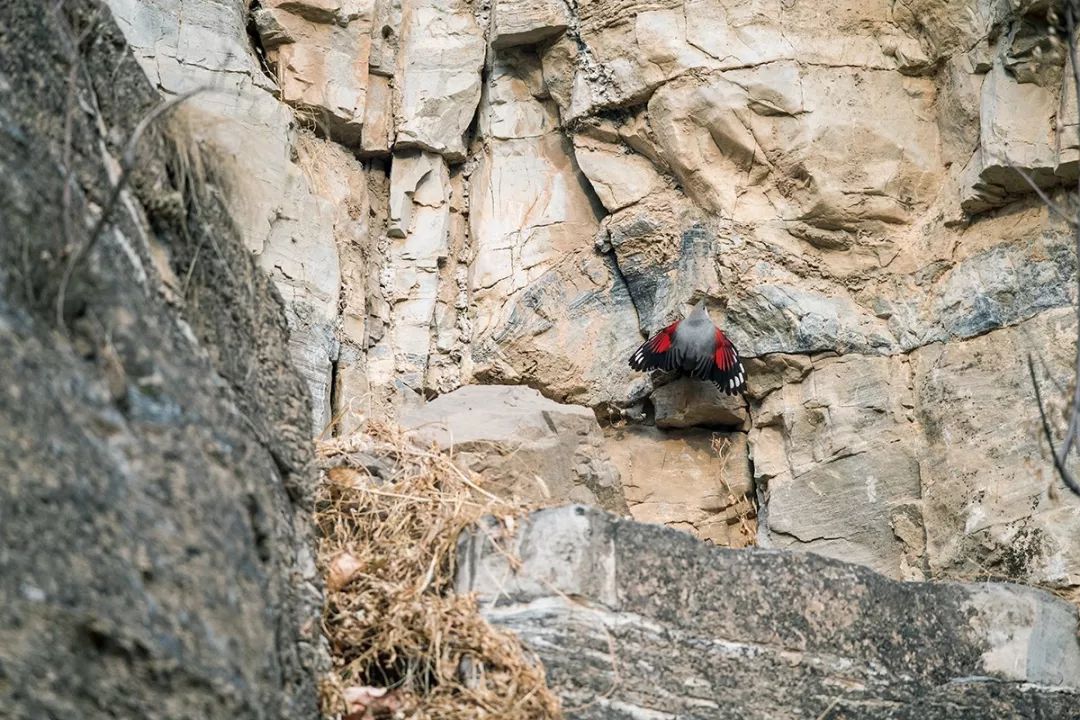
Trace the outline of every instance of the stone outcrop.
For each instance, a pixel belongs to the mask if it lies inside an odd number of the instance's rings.
[[[601,432],[593,412],[581,406],[559,404],[524,386],[466,386],[418,407],[406,408],[401,417],[401,426],[416,440],[449,451],[462,467],[483,476],[486,488],[506,497],[535,502],[549,502],[570,499],[624,514],[627,510],[619,474],[604,450]]]
[[[321,598],[311,539],[312,450],[310,409],[303,383],[288,357],[288,332],[281,297],[244,247],[215,185],[218,158],[194,146],[184,106],[152,123],[143,134],[129,183],[114,196],[126,144],[161,99],[137,65],[107,9],[93,0],[74,0],[46,8],[21,2],[0,5],[0,346],[0,652],[0,714],[7,717],[311,718],[317,713],[317,676],[325,667],[319,624]]]
[[[828,717],[899,718],[1072,717],[1080,696],[1080,648],[1075,607],[1048,594],[1014,585],[901,583],[862,567],[807,554],[710,548],[679,532],[620,519],[580,505],[533,512],[509,537],[497,523],[482,527],[459,543],[458,591],[476,593],[489,620],[518,633],[540,656],[570,718],[801,718]]]
[[[463,160],[465,156],[465,133],[472,121],[481,93],[480,73],[485,57],[484,33],[464,0],[414,0],[402,3],[401,34],[395,89],[396,147],[420,147],[441,154],[452,160]]]
[[[359,144],[366,116],[368,68],[371,51],[374,3],[369,0],[340,2],[336,0],[268,0],[264,5],[253,10],[252,17],[267,61],[274,70],[281,100],[300,110],[333,137],[349,145]]]

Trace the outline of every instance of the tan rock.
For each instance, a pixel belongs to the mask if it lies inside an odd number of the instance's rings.
[[[388,236],[396,238],[405,238],[413,226],[413,214],[415,206],[439,207],[449,199],[449,176],[446,164],[440,156],[432,152],[418,151],[404,151],[397,154],[391,167]]]
[[[356,0],[346,3],[335,0],[270,0],[257,17],[256,26],[264,32],[263,41],[268,59],[275,68],[282,99],[305,112],[331,136],[347,144],[358,144],[365,114],[373,5],[372,0]]]
[[[334,362],[338,408],[359,407],[368,415],[470,381],[519,383],[617,415],[637,418],[651,401],[662,422],[716,422],[699,394],[675,398],[675,384],[654,391],[647,376],[630,371],[624,360],[649,333],[682,316],[689,299],[705,295],[748,362],[753,468],[769,502],[762,510],[762,541],[858,560],[897,577],[964,575],[981,566],[1074,591],[1077,561],[1067,533],[1065,504],[1030,483],[1046,462],[1000,408],[1028,414],[1020,332],[1057,353],[1050,317],[1071,303],[1074,271],[1068,231],[1051,221],[1014,168],[1022,168],[1051,191],[1077,175],[1074,97],[1061,87],[1062,59],[1048,47],[1039,3],[836,0],[830,3],[673,0],[622,3],[503,0],[492,5],[414,0],[266,2],[253,16],[266,50],[279,58],[277,88],[250,50],[243,4],[191,1],[182,7],[139,0],[109,0],[138,60],[167,95],[205,84],[216,90],[190,101],[196,143],[213,149],[223,193],[247,243],[274,278],[289,308],[294,356],[308,378],[319,424],[327,415]],[[313,119],[363,130],[346,141],[368,160],[362,167],[344,151],[324,154],[295,131]],[[996,363],[1020,384],[985,389]],[[687,530],[697,527],[686,513],[669,520]]]
[[[575,156],[579,165],[607,210],[613,212],[636,202],[664,187],[664,181],[649,160],[636,154],[621,146],[596,140],[584,135],[574,135]]]
[[[402,10],[403,0],[375,0],[371,33],[371,49],[369,61],[370,73],[392,78],[396,73],[398,52],[401,40],[402,24]]]
[[[934,59],[942,58],[969,50],[988,34],[993,23],[1002,19],[1002,11],[995,3],[983,2],[941,3],[934,0],[914,0],[901,6],[895,6],[893,16],[897,23],[913,36],[921,39]]]
[[[748,97],[744,89],[721,77],[716,77],[704,85],[691,76],[665,85],[650,99],[648,112],[656,136],[665,158],[688,195],[706,210],[730,216],[734,214],[739,187],[744,179],[752,184],[761,183],[770,168],[767,158],[748,126],[749,118]]]
[[[280,20],[281,12],[274,9],[260,7],[253,10],[252,16],[264,50],[271,50],[282,44],[292,43],[297,40]]]
[[[560,34],[566,29],[569,20],[567,6],[562,0],[495,0],[493,11],[493,27],[490,35],[492,47],[498,49],[519,45],[535,45]]]
[[[605,430],[605,445],[619,471],[630,514],[639,522],[660,523],[687,530],[702,538],[723,546],[740,547],[754,544],[756,519],[745,435],[740,433],[724,434],[698,429],[665,431],[643,425]]]
[[[416,147],[445,155],[451,160],[462,160],[465,155],[464,135],[474,116],[481,91],[480,71],[486,54],[483,33],[468,5],[461,0],[412,0],[403,3],[401,40],[397,58],[395,90],[396,148]]]
[[[386,76],[371,74],[368,78],[360,151],[363,156],[384,156],[389,154],[391,141],[391,128],[393,120],[392,104],[392,89]]]
[[[519,382],[525,373],[551,397],[590,405],[625,397],[632,380],[628,366],[612,359],[629,355],[637,341],[636,318],[613,267],[595,252],[593,244],[602,210],[576,163],[570,143],[555,127],[552,108],[544,96],[537,58],[526,51],[510,50],[492,73],[481,110],[481,127],[490,134],[469,180],[469,234],[473,255],[470,271],[470,288],[474,302],[471,357],[473,376],[488,382]]]
[[[491,142],[471,180],[471,232],[475,245],[476,258],[473,267],[473,283],[479,300],[486,295],[507,296],[525,287],[575,250],[589,247],[598,226],[598,215],[584,178],[576,168],[569,143],[557,133],[536,138]]]
[[[117,0],[110,6],[148,77],[167,94],[177,94],[200,86],[214,88],[187,101],[182,110],[191,115],[186,125],[194,142],[213,150],[214,173],[243,239],[275,282],[286,304],[292,354],[312,396],[313,426],[318,433],[329,423],[332,365],[340,347],[336,332],[341,276],[338,242],[347,224],[341,220],[346,198],[364,170],[343,150],[294,132],[295,112],[272,95],[273,85],[251,53],[243,15],[234,5],[213,3],[163,4]]]
[[[578,46],[574,41],[564,35],[546,47],[541,51],[542,69],[545,85],[552,98],[557,102],[564,118],[571,119],[568,111],[573,101],[574,87],[577,81]]]
[[[854,560],[890,575],[900,575],[901,567],[915,565],[908,556],[908,548],[893,534],[894,513],[904,504],[920,498],[919,446],[913,425],[910,374],[902,358],[847,357],[814,359],[812,372],[802,382],[789,383],[765,397],[755,415],[755,425],[749,437],[756,481],[767,499],[767,516],[759,531],[759,545],[804,548],[820,554]]]
[[[1002,329],[964,342],[924,347],[912,355],[919,420],[928,446],[921,463],[928,563],[932,575],[981,577],[999,575],[1075,592],[1080,583],[1080,539],[1075,532],[1076,498],[1063,493],[1047,457],[1031,383],[1026,365],[1029,351],[1035,350],[1038,373],[1045,395],[1056,403],[1061,396],[1054,386],[1071,378],[1072,344],[1076,334],[1075,312],[1066,308],[1043,314],[1016,327]],[[1062,417],[1057,403],[1050,408],[1053,420]],[[1080,472],[1080,465],[1071,460],[1073,474]]]
[[[647,98],[653,90],[672,79],[697,72],[742,68],[767,69],[771,63],[787,61],[822,67],[860,67],[879,71],[911,67],[910,56],[916,52],[907,28],[891,25],[892,5],[882,0],[867,2],[853,0],[831,3],[827,8],[812,4],[765,10],[754,2],[721,3],[714,0],[676,0],[668,2],[640,3],[631,8],[593,3],[578,9],[582,59],[569,63],[558,56],[571,50],[565,47],[552,57],[551,75],[561,75],[560,85],[571,90],[558,98],[565,119],[575,119],[605,107],[632,105]],[[887,29],[888,42],[882,43],[883,29]],[[549,72],[545,56],[545,75]]]
[[[979,147],[962,173],[961,207],[969,213],[980,212],[1004,204],[1010,196],[1026,194],[1032,191],[1019,172],[1025,173],[1038,185],[1051,186],[1058,183],[1054,170],[1057,160],[1057,151],[1051,140],[1051,124],[1059,106],[1056,93],[1035,83],[1021,83],[1005,69],[1002,60],[998,58],[983,82],[980,104]]]
[[[416,391],[422,390],[431,346],[432,325],[438,299],[440,282],[439,266],[449,253],[451,223],[449,170],[443,157],[426,151],[404,151],[396,154],[391,170],[388,235],[390,239],[383,272],[383,290],[390,307],[388,336],[381,343],[381,351],[389,364],[370,378],[373,383],[389,385],[398,381]]]
[[[481,136],[499,139],[518,139],[541,136],[556,131],[559,126],[558,110],[554,102],[546,97],[547,93],[538,58],[531,48],[507,49],[497,53],[489,73],[478,114],[478,128]]]
[[[592,411],[582,406],[563,405],[542,397],[538,391],[522,386],[481,386],[469,385],[405,412],[401,419],[402,426],[421,442],[433,443],[450,452],[461,466],[481,475],[487,488],[506,497],[545,502],[584,502],[622,513],[627,511],[617,471],[606,455],[599,426]]]

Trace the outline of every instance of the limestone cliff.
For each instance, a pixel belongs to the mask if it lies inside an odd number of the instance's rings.
[[[631,511],[718,539],[715,504],[677,488],[681,474],[650,470],[642,481],[642,420],[669,428],[655,440],[685,458],[704,449],[697,424],[728,432],[750,461],[727,469],[730,484],[760,501],[759,544],[813,550],[905,578],[1004,576],[1045,584],[1075,595],[1080,579],[1075,502],[1059,497],[1040,451],[1025,354],[1036,349],[1051,380],[1064,384],[1076,325],[1069,311],[1075,266],[1066,232],[1026,187],[1018,167],[1051,192],[1077,177],[1076,123],[1063,80],[1064,55],[1047,42],[1046,3],[965,2],[648,0],[639,2],[536,0],[262,0],[249,7],[242,0],[109,1],[147,75],[168,95],[206,84],[215,91],[195,100],[205,117],[197,134],[232,167],[231,203],[248,245],[288,302],[294,354],[312,390],[317,430],[339,415],[342,428],[418,395],[442,394],[471,383],[528,384],[556,401],[582,404],[632,425],[609,433],[609,450],[631,486]],[[749,405],[716,413],[688,406],[701,390],[653,385],[623,362],[635,345],[704,295],[750,363]]]

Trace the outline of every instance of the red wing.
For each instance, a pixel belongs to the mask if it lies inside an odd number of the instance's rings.
[[[714,364],[709,377],[721,390],[728,394],[733,395],[743,390],[745,386],[746,373],[736,348],[722,331],[717,328],[716,333],[716,347],[714,359]]]
[[[676,369],[678,362],[675,352],[671,351],[674,338],[674,334],[678,321],[666,327],[639,347],[629,360],[630,367],[636,370],[660,369],[668,371]]]

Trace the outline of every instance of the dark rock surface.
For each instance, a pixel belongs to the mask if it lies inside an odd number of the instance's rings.
[[[108,200],[123,149],[138,123],[161,100],[132,58],[107,9],[90,0],[61,3],[0,2],[0,716],[16,718],[315,718],[317,671],[324,656],[318,639],[320,596],[310,547],[307,491],[313,480],[307,393],[287,358],[287,332],[279,298],[236,237],[213,187],[212,167],[192,163],[198,149],[185,148],[175,116],[153,124],[142,139],[136,173],[114,207]],[[76,267],[67,291],[62,323],[56,320],[56,300],[67,258],[90,238],[103,209],[112,207],[109,223]]]
[[[890,580],[863,567],[799,552],[715,549],[672,529],[624,520],[581,505],[533,512],[508,539],[493,525],[463,539],[459,547],[458,591],[477,592],[488,618],[519,633],[540,656],[570,718],[619,719],[792,718],[1075,718],[1080,710],[1080,648],[1075,607],[1048,594],[1017,585],[904,583]],[[518,571],[511,570],[512,556],[522,561]]]

